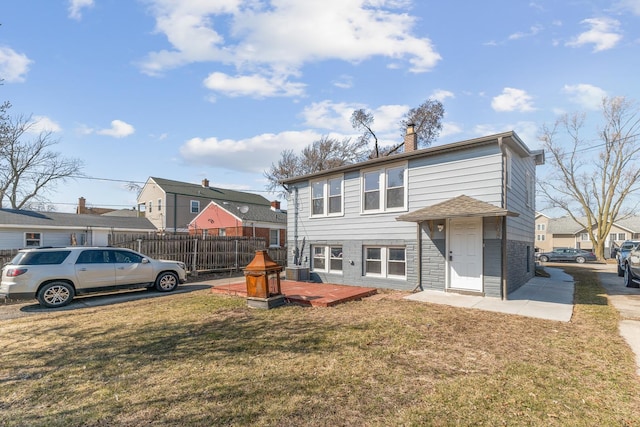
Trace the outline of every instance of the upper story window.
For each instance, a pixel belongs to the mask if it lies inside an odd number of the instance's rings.
[[[311,182],[311,216],[321,216],[338,215],[342,214],[343,208],[343,176],[318,180]]]
[[[152,201],[149,201],[148,204],[148,213],[151,213],[152,211]]]
[[[200,211],[200,202],[196,200],[191,200],[190,203],[190,212],[193,213],[199,213]]]
[[[537,230],[542,231],[546,230],[545,229],[545,224],[543,223],[541,223],[536,225]]]
[[[362,208],[363,212],[368,212],[402,210],[406,208],[407,201],[406,180],[407,169],[406,165],[400,165],[387,168],[364,172],[362,175]]]
[[[506,151],[505,166],[505,180],[507,187],[511,188],[512,172],[512,156],[511,152],[507,149]]]
[[[162,210],[162,199],[158,199],[157,204],[157,209],[160,213]]]

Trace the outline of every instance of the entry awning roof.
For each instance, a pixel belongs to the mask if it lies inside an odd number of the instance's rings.
[[[473,217],[491,217],[514,216],[519,216],[519,214],[473,198],[465,195],[459,196],[434,205],[425,207],[409,213],[397,217],[396,220],[410,222],[418,222],[448,218]]]

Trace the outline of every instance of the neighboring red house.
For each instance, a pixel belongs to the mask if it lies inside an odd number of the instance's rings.
[[[286,233],[287,213],[280,209],[280,202],[274,200],[270,205],[244,204],[233,202],[218,202],[212,201],[189,223],[188,227],[190,235],[259,237],[265,239],[269,247],[283,247],[286,242]]]

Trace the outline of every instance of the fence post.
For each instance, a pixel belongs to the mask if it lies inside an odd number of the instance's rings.
[[[194,249],[193,256],[192,267],[191,271],[193,276],[196,277],[198,276],[197,269],[197,253],[198,243],[198,239],[199,238],[195,237],[194,242]]]
[[[236,238],[235,243],[235,269],[236,273],[239,269],[238,258],[238,241]]]
[[[138,248],[137,249],[140,254],[141,252],[141,247],[142,239],[138,238],[137,240],[138,246]]]

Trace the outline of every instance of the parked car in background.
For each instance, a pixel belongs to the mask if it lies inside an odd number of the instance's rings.
[[[571,261],[579,263],[583,263],[589,261],[594,261],[598,258],[590,251],[572,248],[557,248],[553,250],[554,251],[541,253],[536,255],[538,260],[542,262]]]
[[[640,244],[640,240],[627,240],[622,243],[616,252],[616,256],[618,268],[618,276],[624,276],[625,267],[625,263],[630,251],[636,247]]]
[[[624,267],[623,265],[624,273],[624,283],[626,287],[635,288],[640,287],[640,245],[635,245],[629,252],[624,262]]]
[[[65,306],[77,295],[95,292],[102,292],[123,289],[148,288],[163,292],[174,291],[179,283],[186,282],[186,268],[183,262],[156,260],[128,249],[105,247],[77,247],[21,249],[16,256],[2,268],[2,278],[0,284],[0,297],[12,299],[29,299],[36,298],[42,306],[53,308]]]

